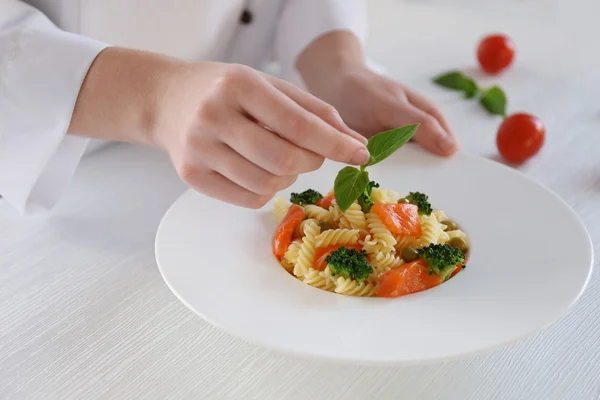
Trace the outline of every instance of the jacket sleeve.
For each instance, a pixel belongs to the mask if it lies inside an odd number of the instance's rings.
[[[297,58],[307,46],[320,36],[332,31],[341,30],[349,31],[355,34],[360,41],[364,44],[366,40],[367,22],[367,0],[284,0],[276,33],[275,56],[280,65],[282,77],[296,83],[301,83],[295,67]]]
[[[87,38],[60,30],[40,11],[18,0],[5,0],[0,2],[0,195],[23,214],[32,214],[50,209],[57,201],[70,180],[86,147],[88,140],[66,134],[80,87],[90,66],[97,55],[107,45]]]

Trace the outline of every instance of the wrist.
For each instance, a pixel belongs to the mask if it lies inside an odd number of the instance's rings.
[[[91,66],[82,85],[75,105],[68,132],[70,134],[114,141],[131,142],[156,146],[155,129],[162,96],[169,72],[178,61],[156,54],[113,47],[109,47],[99,54]]]
[[[322,36],[309,45],[298,58],[296,66],[308,90],[327,101],[327,92],[336,86],[344,77],[356,69],[365,68],[365,59],[363,50],[359,40],[352,32],[342,31],[335,31]]]

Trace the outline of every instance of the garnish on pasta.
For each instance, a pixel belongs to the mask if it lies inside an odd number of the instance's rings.
[[[290,199],[291,203],[301,205],[310,205],[315,204],[323,198],[321,194],[315,190],[309,189],[301,193],[292,193]]]
[[[312,189],[291,195],[290,204],[284,199],[275,199],[275,214],[281,222],[273,237],[273,253],[284,268],[301,281],[315,288],[349,296],[362,296],[397,297],[432,288],[453,277],[463,269],[469,248],[468,236],[441,210],[432,208],[427,195],[420,192],[411,192],[403,198],[398,192],[384,188],[369,178],[366,168],[383,160],[407,142],[415,134],[418,124],[380,133],[370,139],[367,147],[371,153],[371,162],[359,168],[344,167],[336,179],[333,192],[324,196]]]

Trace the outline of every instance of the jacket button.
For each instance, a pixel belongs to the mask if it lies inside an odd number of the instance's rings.
[[[253,19],[253,14],[247,9],[245,9],[242,13],[240,19],[240,21],[241,23],[246,25],[251,23]]]

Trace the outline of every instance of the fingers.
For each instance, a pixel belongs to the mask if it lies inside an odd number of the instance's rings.
[[[285,176],[280,176],[274,175],[249,161],[245,158],[223,143],[220,143],[215,146],[205,158],[205,164],[234,183],[254,193],[264,196],[272,197],[278,192],[293,184],[297,180],[297,175]]]
[[[278,89],[293,100],[300,106],[314,114],[340,131],[360,141],[366,145],[369,141],[362,135],[348,127],[334,107],[289,82],[277,78],[267,74],[263,74],[265,78]]]
[[[195,167],[190,164],[186,164],[178,171],[182,180],[195,190],[208,196],[228,203],[243,207],[257,209],[262,207],[269,201],[271,197],[258,195],[236,184],[217,172],[208,169]]]
[[[183,181],[196,190],[210,197],[247,208],[260,208],[270,200],[277,192],[291,186],[296,180],[297,176],[276,176],[264,170],[246,159],[223,143],[217,143],[198,156],[198,152],[194,152],[195,156],[188,155],[188,161],[180,165],[178,172]],[[201,164],[197,160],[202,160]]]
[[[397,125],[403,125],[417,123],[422,123],[415,135],[414,140],[424,148],[429,151],[442,155],[449,155],[456,151],[457,145],[450,135],[447,134],[440,124],[437,119],[418,108],[406,103],[398,118]]]
[[[417,133],[415,140],[420,142],[430,150],[443,155],[449,155],[458,150],[459,146],[457,138],[446,116],[437,108],[435,104],[425,97],[420,94],[408,89],[405,92],[407,100],[416,108],[422,111],[421,118],[427,118],[426,115],[433,117],[434,121],[429,121],[429,126],[422,126]]]
[[[251,85],[238,92],[238,101],[243,110],[285,139],[307,150],[333,160],[350,164],[360,165],[369,161],[369,154],[364,143],[340,131],[316,115],[306,110],[271,84],[266,79],[262,78],[252,81]]]
[[[231,118],[229,131],[224,136],[222,141],[246,159],[272,174],[276,176],[291,176],[309,172],[319,169],[324,162],[324,158],[312,152],[296,146],[273,132],[266,129],[254,122],[239,114]]]

